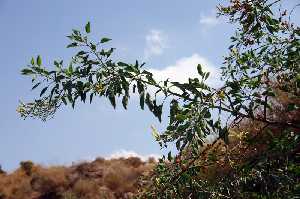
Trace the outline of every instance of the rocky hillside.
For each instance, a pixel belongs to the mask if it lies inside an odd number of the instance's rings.
[[[28,161],[20,163],[20,168],[9,174],[1,170],[0,175],[0,199],[84,199],[105,199],[130,198],[135,193],[136,193],[140,177],[150,172],[155,164],[155,159],[151,158],[145,162],[136,157],[132,157],[128,158],[123,158],[107,160],[99,158],[92,162],[84,162],[73,165],[69,167],[62,166],[48,167],[47,168]]]

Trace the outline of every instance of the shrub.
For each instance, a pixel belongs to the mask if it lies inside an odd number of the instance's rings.
[[[133,167],[136,168],[142,165],[143,164],[144,164],[140,158],[138,157],[130,157],[124,160],[127,165],[128,163],[128,165]]]
[[[25,175],[31,176],[33,169],[34,165],[33,162],[29,161],[24,161],[20,162],[21,169],[27,174]]]
[[[75,193],[78,198],[91,199],[100,199],[99,196],[101,193],[100,189],[99,191],[99,186],[95,181],[88,179],[79,179],[74,185],[72,189],[74,193]]]

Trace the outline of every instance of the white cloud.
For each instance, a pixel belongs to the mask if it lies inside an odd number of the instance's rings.
[[[221,22],[219,18],[217,18],[216,14],[213,10],[210,14],[201,14],[200,19],[199,21],[201,25],[205,26],[206,28],[209,27],[213,27],[220,24]]]
[[[205,58],[201,56],[198,54],[193,54],[192,56],[188,57],[184,57],[176,61],[174,65],[172,65],[165,67],[161,69],[149,69],[149,71],[153,73],[155,79],[159,81],[161,81],[165,80],[169,78],[170,81],[175,81],[183,83],[188,82],[189,77],[190,78],[194,78],[199,77],[199,75],[197,71],[197,65],[200,64],[202,65],[202,70],[205,72],[210,72],[210,76],[207,81],[207,83],[211,86],[217,87],[217,86],[221,84],[219,79],[220,75],[219,70],[211,63]]]
[[[163,54],[164,50],[167,46],[167,37],[162,31],[158,30],[151,30],[146,36],[146,45],[144,51],[144,55],[145,59],[149,59],[151,56],[155,55],[159,55]]]
[[[124,158],[135,157],[139,157],[141,160],[146,161],[151,157],[156,159],[157,161],[161,156],[157,154],[154,154],[142,155],[130,150],[120,149],[122,150],[119,150],[113,153],[107,157],[105,158],[107,159],[111,159]]]

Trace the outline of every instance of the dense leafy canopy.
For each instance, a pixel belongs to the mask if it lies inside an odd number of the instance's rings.
[[[218,6],[219,14],[228,17],[230,22],[238,24],[235,35],[231,37],[232,44],[229,48],[229,53],[226,57],[222,69],[223,86],[219,88],[212,88],[205,83],[210,73],[202,71],[201,65],[197,66],[199,77],[190,79],[184,83],[167,80],[160,82],[155,80],[152,73],[143,68],[144,64],[138,62],[131,64],[120,61],[114,61],[111,57],[115,49],[105,47],[110,38],[102,38],[99,43],[91,41],[88,36],[91,31],[90,22],[85,27],[85,34],[75,29],[68,38],[72,41],[67,47],[80,49],[67,66],[61,61],[54,61],[54,68],[44,67],[41,57],[33,58],[29,66],[22,70],[22,74],[31,76],[33,84],[32,89],[41,88],[40,97],[31,103],[22,103],[18,109],[22,117],[32,117],[46,120],[54,115],[56,111],[64,105],[75,106],[78,101],[91,103],[97,97],[106,97],[115,108],[119,98],[125,110],[132,93],[138,93],[141,110],[146,106],[161,122],[163,107],[168,105],[170,110],[168,128],[161,134],[154,131],[155,137],[162,147],[174,142],[179,153],[174,155],[170,153],[167,157],[163,157],[158,165],[152,178],[152,183],[141,193],[141,197],[156,198],[237,198],[244,197],[241,181],[246,182],[252,168],[267,176],[271,173],[264,173],[260,170],[265,166],[277,168],[281,166],[282,159],[278,160],[278,155],[268,159],[260,159],[252,164],[247,163],[248,167],[224,178],[224,183],[216,182],[212,185],[210,181],[200,178],[203,166],[198,160],[211,148],[203,146],[207,135],[218,135],[212,146],[222,140],[229,146],[229,131],[245,120],[258,125],[263,129],[270,128],[281,129],[279,136],[275,137],[269,147],[270,151],[281,154],[280,158],[289,157],[299,148],[299,139],[300,121],[296,116],[299,112],[300,80],[300,44],[299,40],[300,32],[299,27],[289,21],[289,14],[287,10],[277,9],[281,0],[232,0],[228,6]],[[287,94],[290,100],[285,104],[285,113],[295,117],[278,117],[273,109],[282,93]],[[295,187],[283,185],[280,195],[269,195],[273,192],[280,190],[276,188],[259,192],[267,197],[279,197],[283,194],[292,192]],[[296,169],[299,176],[299,165],[287,163],[287,167]],[[213,153],[207,158],[215,163],[217,159]],[[227,151],[223,156],[226,162],[230,162]],[[297,179],[299,184],[299,177],[295,174],[290,179]],[[296,135],[291,138],[286,136],[292,133]],[[213,117],[215,112],[219,115]],[[257,166],[260,162],[263,166]]]

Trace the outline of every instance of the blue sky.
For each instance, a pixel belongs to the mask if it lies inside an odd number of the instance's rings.
[[[10,0],[0,0],[0,21],[1,27],[0,36],[1,46],[0,50],[1,64],[0,83],[1,87],[0,102],[0,163],[4,169],[10,170],[15,169],[21,160],[30,160],[43,164],[63,164],[84,159],[100,156],[107,157],[120,151],[133,151],[141,155],[154,154],[161,154],[160,149],[151,136],[151,124],[161,130],[167,123],[166,117],[160,125],[156,120],[147,110],[140,111],[134,99],[130,103],[129,110],[125,111],[120,107],[113,111],[108,102],[100,99],[92,105],[81,105],[73,110],[67,107],[59,111],[54,119],[45,122],[30,119],[22,120],[15,111],[20,99],[27,101],[33,99],[34,93],[30,92],[31,84],[30,79],[20,76],[20,70],[29,63],[31,56],[42,55],[44,65],[50,65],[54,59],[60,58],[68,60],[74,51],[64,48],[69,43],[66,37],[73,28],[80,29],[90,20],[93,38],[109,37],[113,39],[111,43],[117,50],[116,57],[127,62],[132,62],[136,59],[147,62],[147,68],[151,69],[160,79],[170,75],[174,78],[183,79],[188,75],[194,75],[194,69],[198,62],[204,64],[207,70],[213,71],[213,76],[209,83],[215,84],[218,70],[222,62],[222,58],[226,53],[226,49],[229,43],[229,38],[233,31],[233,27],[214,17],[216,5],[225,1],[212,0],[208,1],[156,0],[149,1],[133,0],[129,1],[113,0],[108,1],[96,0],[53,0],[49,1],[29,0],[24,1]]]

